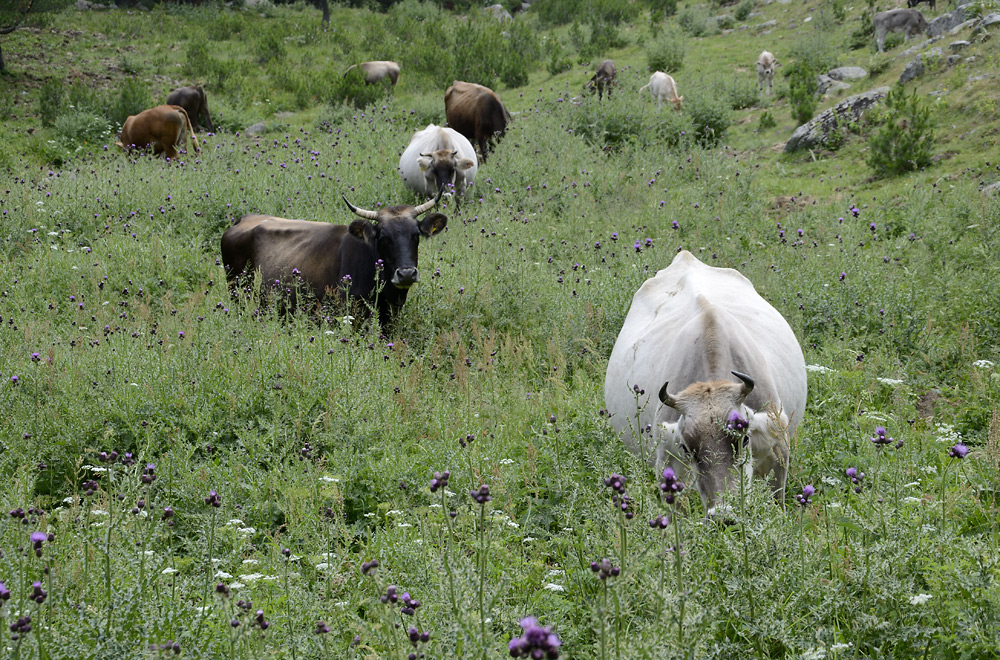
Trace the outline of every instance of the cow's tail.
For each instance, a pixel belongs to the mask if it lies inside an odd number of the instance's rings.
[[[651,82],[639,88],[638,93],[640,93],[649,88],[651,84]]]
[[[177,106],[183,114],[186,123],[186,127],[195,151],[200,152],[200,147],[189,116],[183,107]]]

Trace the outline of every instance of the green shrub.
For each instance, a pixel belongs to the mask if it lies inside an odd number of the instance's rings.
[[[919,169],[930,164],[934,141],[930,107],[919,99],[915,89],[908,97],[902,87],[897,87],[889,92],[882,109],[873,117],[878,129],[869,139],[866,161],[879,177],[892,176]]]
[[[360,67],[355,67],[340,77],[334,79],[330,87],[328,102],[331,106],[337,107],[342,104],[349,105],[359,109],[367,107],[392,93],[392,86],[391,81],[387,76],[377,83],[369,85],[365,83],[363,72]]]
[[[59,140],[66,146],[70,148],[87,143],[95,143],[101,140],[106,140],[111,137],[111,128],[106,118],[88,110],[74,109],[58,116],[55,121],[53,127]]]
[[[205,75],[205,70],[209,66],[212,59],[210,55],[206,44],[203,40],[197,39],[192,39],[188,43],[185,53],[185,61],[182,68],[185,75],[191,78]]]
[[[735,110],[744,109],[756,106],[759,102],[759,93],[757,86],[756,79],[744,75],[742,76],[734,76],[731,80],[725,87],[725,93],[729,101],[730,107]]]
[[[154,105],[147,85],[142,81],[136,78],[128,78],[121,83],[118,96],[111,99],[106,112],[107,119],[118,125],[122,125],[128,116],[137,114]]]
[[[770,111],[765,111],[760,114],[758,125],[758,130],[762,131],[771,129],[777,126],[777,123]]]
[[[266,64],[275,61],[281,61],[285,59],[286,53],[283,36],[275,30],[263,30],[251,43],[251,51],[259,64]]]
[[[719,27],[717,21],[709,13],[706,6],[702,5],[695,6],[686,6],[678,15],[678,24],[685,33],[692,37],[697,37],[710,36],[719,32]]]
[[[65,94],[64,84],[61,79],[54,78],[50,78],[43,83],[39,90],[38,105],[38,110],[42,126],[47,127],[52,127],[61,110]]]
[[[848,44],[851,50],[856,50],[868,47],[874,44],[874,31],[873,18],[875,11],[874,0],[868,0],[867,8],[861,12],[858,18],[858,25],[851,33],[849,37]]]
[[[685,55],[686,47],[685,41],[679,30],[668,28],[657,38],[649,43],[646,50],[647,64],[651,71],[661,71],[669,73],[675,72],[681,69]]]
[[[235,35],[239,35],[243,29],[243,17],[238,13],[224,10],[220,7],[212,21],[208,21],[206,25],[207,35],[211,41],[222,41],[231,39]]]
[[[675,146],[681,141],[688,126],[683,115],[672,111],[659,111],[649,104],[623,103],[584,104],[573,112],[569,121],[569,126],[574,134],[604,151],[616,151],[632,145],[641,149],[656,148],[669,148]]]
[[[525,22],[518,20],[506,24],[503,30],[497,29],[497,22],[491,15],[481,12],[456,27],[452,49],[453,69],[444,71],[446,79],[438,82],[445,85],[456,79],[478,83],[492,88],[496,86],[495,79],[499,78],[508,88],[527,84],[528,74],[540,57],[540,49],[537,37]]]
[[[547,48],[550,53],[549,59],[546,65],[546,69],[551,76],[555,76],[572,68],[572,59],[559,38],[553,34]]]
[[[555,26],[567,24],[576,21],[583,12],[584,4],[583,0],[547,0],[533,5],[532,12],[536,12],[541,23],[546,26]]]
[[[665,16],[667,17],[675,15],[677,10],[677,0],[645,0],[645,4],[649,9],[652,17],[655,21]]]
[[[817,76],[815,70],[805,61],[799,60],[794,62],[786,69],[785,73],[789,81],[788,99],[792,106],[792,115],[801,125],[813,118],[817,104],[816,99],[816,92],[818,88]]]
[[[702,93],[686,102],[686,108],[691,120],[692,131],[695,139],[700,145],[708,147],[717,145],[724,137],[731,123],[730,110],[726,99],[716,94],[706,94]]]
[[[747,20],[754,7],[754,3],[753,0],[743,0],[737,7],[734,13],[736,19],[741,22]]]
[[[592,17],[590,24],[590,38],[580,49],[580,59],[583,61],[595,59],[602,56],[610,50],[620,48],[626,45],[626,41],[622,37],[615,24],[602,20],[597,17]]]

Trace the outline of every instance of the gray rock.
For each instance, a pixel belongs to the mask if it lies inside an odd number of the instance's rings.
[[[531,4],[527,2],[522,2],[520,6],[522,12],[525,12],[529,10],[531,6]]]
[[[970,4],[963,4],[956,9],[940,16],[929,22],[927,35],[932,37],[939,36],[947,32],[966,21],[970,16],[966,14],[975,14]]]
[[[904,59],[910,57],[923,50],[928,46],[938,41],[943,37],[939,36],[936,36],[923,41],[901,52],[893,57],[892,60]]]
[[[261,122],[252,125],[246,128],[245,133],[252,136],[263,135],[267,131],[267,127],[265,123]]]
[[[818,86],[816,92],[817,95],[821,95],[825,93],[832,85],[834,81],[828,76],[824,74],[817,74],[817,82]]]
[[[899,82],[904,83],[908,82],[924,74],[925,67],[935,65],[941,61],[943,57],[943,52],[940,47],[936,47],[924,53],[918,55],[906,66],[900,77]]]
[[[868,76],[868,72],[864,69],[860,67],[840,67],[829,71],[827,75],[834,80],[839,81],[850,81],[863,79]]]
[[[946,59],[946,63],[948,67],[953,67],[962,59],[960,55],[949,55]]]
[[[951,35],[955,35],[964,30],[972,27],[976,23],[978,19],[974,18],[966,21],[956,26],[949,30],[947,34]]]
[[[840,81],[835,81],[827,90],[827,95],[833,95],[851,88],[851,85],[848,83]]]
[[[972,35],[975,36],[988,30],[1000,24],[1000,13],[991,13],[980,20],[975,26],[972,31]]]
[[[969,46],[971,42],[962,40],[963,41],[956,41],[949,44],[948,47],[952,52],[957,52]]]
[[[100,10],[117,9],[117,6],[113,4],[102,4],[95,2],[90,2],[87,0],[77,0],[76,5],[77,10],[83,11],[92,10]]]
[[[490,13],[499,21],[503,22],[513,20],[511,15],[502,4],[494,4],[485,8],[485,11]]]
[[[778,22],[775,20],[771,20],[756,25],[753,27],[754,31],[760,31],[776,27]]]
[[[969,82],[976,82],[982,80],[988,79],[990,77],[989,74],[981,74],[974,76],[969,76],[968,79]]]
[[[873,89],[863,93],[846,98],[797,129],[789,139],[785,146],[784,151],[790,153],[802,149],[807,149],[822,145],[827,139],[831,132],[841,126],[855,122],[872,106],[884,98],[888,93],[890,88],[886,86]]]
[[[982,193],[990,196],[997,196],[1000,192],[1000,181],[999,181],[983,186],[980,190]]]

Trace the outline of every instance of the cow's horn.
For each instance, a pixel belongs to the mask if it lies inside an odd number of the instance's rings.
[[[742,373],[735,371],[730,372],[744,383],[741,393],[741,397],[744,399],[751,393],[755,385],[754,381],[748,376]]]
[[[348,201],[346,197],[342,193],[342,197],[350,210],[358,216],[364,219],[373,220],[377,220],[377,213],[373,211],[358,208]]]
[[[668,390],[668,386],[669,382],[664,382],[658,393],[659,400],[665,405],[676,408],[676,400],[673,396],[669,394]]]
[[[422,214],[430,209],[437,204],[441,197],[444,190],[440,188],[435,198],[417,206],[416,206],[414,210],[416,215]]]

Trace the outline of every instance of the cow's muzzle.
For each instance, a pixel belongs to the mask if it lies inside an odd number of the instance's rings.
[[[419,278],[418,270],[415,266],[396,269],[391,280],[391,284],[400,289],[408,289],[418,282]]]

